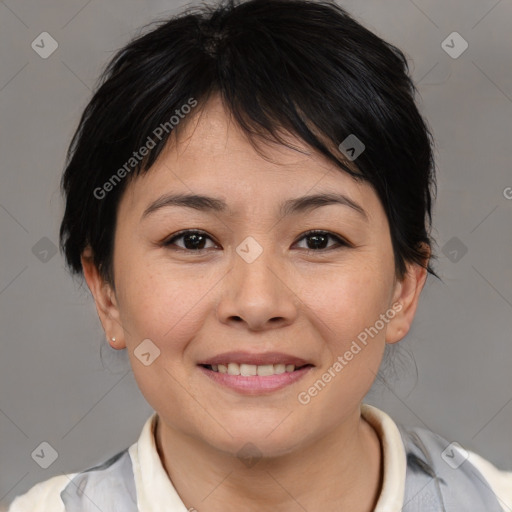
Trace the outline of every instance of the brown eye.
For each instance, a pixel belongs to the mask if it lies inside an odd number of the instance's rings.
[[[325,231],[311,231],[305,234],[300,240],[308,240],[306,250],[315,252],[330,249],[342,247],[348,247],[351,245],[340,237],[329,232]],[[336,240],[337,246],[328,246],[328,239]]]
[[[174,246],[184,251],[199,252],[209,248],[205,246],[208,240],[212,241],[211,237],[200,231],[196,230],[185,230],[174,235],[161,244],[165,247],[170,247]],[[325,231],[316,230],[305,233],[299,241],[306,240],[307,247],[305,247],[305,251],[318,252],[351,246],[346,240],[332,233]],[[337,243],[329,245],[329,239],[333,240]],[[175,242],[182,239],[182,246]]]
[[[181,249],[193,251],[200,251],[205,249],[205,244],[207,240],[211,240],[211,238],[202,232],[193,230],[186,230],[188,231],[183,231],[175,235],[171,238],[166,240],[162,245],[166,247],[174,245],[177,240],[183,239],[183,247],[178,245],[179,248]]]

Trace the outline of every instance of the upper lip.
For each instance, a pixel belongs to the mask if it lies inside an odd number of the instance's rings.
[[[301,358],[291,355],[279,352],[253,353],[238,351],[236,352],[225,352],[199,362],[198,365],[211,365],[232,363],[257,365],[286,364],[284,365],[292,364],[297,367],[312,364]]]

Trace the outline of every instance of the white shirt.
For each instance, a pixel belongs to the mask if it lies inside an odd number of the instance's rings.
[[[163,503],[167,512],[187,512],[187,508],[182,501],[167,474],[157,451],[154,433],[154,429],[157,413],[155,412],[145,423],[138,440],[128,448],[133,467],[137,497],[137,504],[140,512],[161,512]],[[361,413],[364,419],[373,426],[381,442],[383,457],[383,483],[381,493],[374,512],[396,512],[402,509],[405,489],[406,467],[406,454],[400,433],[396,424],[385,412],[367,404],[362,404]],[[64,505],[60,498],[60,493],[77,473],[70,473],[56,476],[35,485],[26,493],[15,498],[7,512],[65,512]],[[501,471],[489,462],[473,452],[469,452],[469,461],[481,472],[498,498],[504,512],[512,512],[512,472]]]

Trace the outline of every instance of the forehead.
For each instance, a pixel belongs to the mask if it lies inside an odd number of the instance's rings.
[[[178,145],[174,140],[167,146],[164,157],[157,165],[163,163],[168,166],[175,164],[184,170],[190,177],[202,174],[212,175],[213,171],[217,176],[229,173],[239,168],[238,177],[242,179],[242,172],[246,168],[256,171],[260,170],[259,180],[265,171],[272,170],[271,174],[281,169],[290,178],[292,174],[286,170],[299,170],[303,167],[313,168],[324,174],[332,168],[324,159],[315,153],[300,140],[289,135],[282,134],[285,140],[296,149],[292,149],[276,142],[264,141],[253,138],[252,142],[256,143],[259,152],[255,149],[245,132],[238,126],[230,112],[225,109],[220,99],[216,96],[187,123],[179,136]],[[214,171],[213,163],[219,164]],[[211,169],[211,172],[203,172]]]
[[[342,193],[355,202],[366,204],[366,211],[378,208],[378,200],[372,188],[366,183],[357,182],[349,175],[320,154],[314,151],[298,138],[283,133],[282,137],[292,148],[278,143],[257,141],[257,150],[251,143],[247,135],[236,123],[219,98],[214,97],[182,127],[177,144],[173,137],[148,173],[137,177],[130,183],[122,201],[129,210],[138,210],[164,192],[192,193],[213,195],[224,198],[233,213],[250,209],[254,214],[259,208],[268,210],[272,204],[283,199],[321,192]]]

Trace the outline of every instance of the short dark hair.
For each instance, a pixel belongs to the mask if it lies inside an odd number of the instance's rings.
[[[150,24],[151,30],[137,37],[116,53],[103,72],[92,98],[85,109],[69,148],[61,186],[66,199],[65,211],[60,229],[60,247],[72,272],[79,275],[82,271],[80,256],[86,247],[91,246],[94,262],[104,279],[114,285],[112,261],[117,209],[122,193],[130,179],[149,170],[174,132],[176,137],[192,116],[186,116],[173,127],[169,121],[183,106],[195,101],[199,112],[213,94],[219,94],[229,111],[252,142],[254,137],[288,145],[281,136],[283,131],[298,137],[356,179],[370,183],[381,200],[389,222],[397,276],[401,279],[406,271],[405,262],[415,262],[437,277],[431,265],[433,254],[430,233],[432,221],[432,200],[436,192],[433,136],[415,103],[416,88],[410,77],[406,57],[400,50],[365,28],[340,7],[329,1],[290,0],[226,0],[212,6],[193,7],[172,18]],[[364,150],[353,162],[338,146],[351,134],[364,144]],[[133,160],[134,151],[148,145],[151,139],[153,148],[140,160]],[[108,199],[101,199],[107,189]]]

